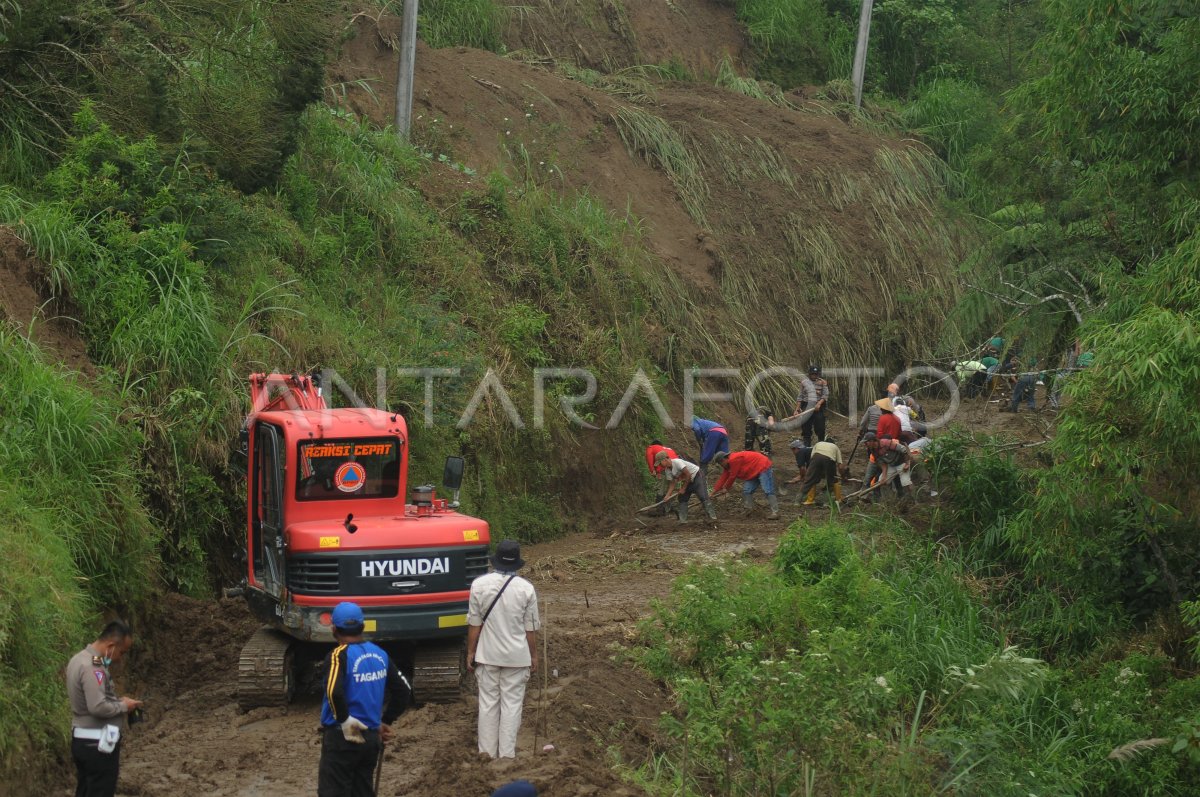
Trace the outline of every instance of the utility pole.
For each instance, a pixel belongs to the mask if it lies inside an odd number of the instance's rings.
[[[415,65],[416,35],[418,11],[418,0],[404,0],[403,5],[399,63],[397,81],[395,126],[399,135],[407,140],[411,127],[413,90],[413,80]]]
[[[862,0],[859,27],[854,58],[852,80],[854,88],[854,101],[856,107],[861,107],[861,103],[872,10],[873,0]]]

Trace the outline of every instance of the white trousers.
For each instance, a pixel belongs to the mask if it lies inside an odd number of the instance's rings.
[[[521,721],[524,696],[531,669],[527,667],[507,667],[477,663],[474,672],[478,687],[478,750],[495,758],[515,758],[516,740]]]

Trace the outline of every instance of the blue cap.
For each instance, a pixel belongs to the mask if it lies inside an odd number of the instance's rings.
[[[493,792],[492,797],[537,797],[537,791],[535,786],[527,780],[518,780],[502,786]]]
[[[334,608],[331,616],[332,624],[338,629],[359,631],[364,625],[364,616],[360,607],[352,602],[341,602]]]

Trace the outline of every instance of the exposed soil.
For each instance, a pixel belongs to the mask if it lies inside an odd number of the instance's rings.
[[[434,50],[418,43],[412,138],[424,150],[461,163],[481,174],[505,167],[566,193],[587,190],[619,215],[628,212],[642,223],[648,248],[689,284],[700,289],[718,286],[725,268],[747,268],[770,261],[775,272],[763,274],[764,281],[796,278],[790,250],[796,229],[829,220],[837,231],[837,245],[861,261],[887,261],[886,231],[869,209],[831,197],[825,186],[831,174],[851,179],[868,178],[878,169],[873,156],[881,149],[909,146],[872,133],[810,102],[803,108],[787,108],[707,84],[644,85],[644,95],[601,90],[567,78],[548,61],[534,64],[466,48]],[[399,19],[360,14],[330,71],[330,82],[339,86],[338,97],[350,111],[383,126],[394,121]],[[741,38],[730,7],[707,2],[683,4],[643,2],[629,5],[639,42],[674,42],[658,55],[705,53],[703,59],[719,58]],[[707,191],[700,221],[662,167],[629,153],[616,118],[631,111],[653,115],[668,122],[699,161]],[[564,22],[552,36],[543,30],[543,47],[561,62],[578,50],[572,42],[584,36],[598,52],[613,43]],[[848,291],[867,319],[877,314],[868,285],[848,274]],[[765,336],[784,334],[768,326],[776,318],[763,316]],[[719,30],[715,43],[704,44],[707,33]],[[720,295],[700,299],[719,307]],[[572,6],[576,24],[581,9]]]
[[[695,75],[715,74],[722,60],[727,59],[737,68],[746,50],[746,39],[734,18],[732,6],[704,0],[548,0],[533,2],[510,0],[510,19],[504,38],[510,49],[523,49],[550,58],[567,59],[582,67],[608,72],[639,65],[678,63]]]
[[[59,362],[71,370],[80,372],[90,377],[97,373],[87,354],[86,346],[80,334],[78,322],[62,307],[62,303],[52,300],[48,288],[48,267],[33,255],[28,245],[10,227],[0,226],[0,321],[8,321],[20,332],[33,340],[49,360]]]

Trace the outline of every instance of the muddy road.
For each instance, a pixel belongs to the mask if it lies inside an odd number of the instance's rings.
[[[489,794],[495,787],[519,777],[534,781],[543,796],[638,795],[644,792],[616,772],[615,763],[638,767],[656,747],[660,716],[672,708],[669,695],[629,661],[638,623],[650,613],[651,600],[667,596],[671,581],[685,571],[690,562],[734,555],[765,562],[788,524],[800,516],[818,522],[828,518],[828,508],[794,506],[795,486],[781,501],[781,520],[768,521],[761,494],[758,508],[747,517],[742,515],[740,492],[717,499],[719,524],[699,519],[680,527],[673,517],[634,519],[629,512],[559,541],[524,547],[525,574],[538,588],[548,647],[543,672],[530,681],[516,760],[482,761],[475,751],[475,697],[465,690],[457,703],[409,709],[396,723],[396,737],[385,753],[380,794],[461,797]],[[147,699],[148,721],[132,729],[123,752],[120,796],[288,797],[315,794],[319,752],[318,719],[321,699],[314,688],[287,708],[238,712],[235,693],[238,652],[257,626],[240,599],[201,601],[168,595],[142,632],[132,655],[116,675],[121,690]],[[965,404],[957,419],[980,431],[1035,445],[1045,440],[1053,417],[1045,414],[998,415],[997,400]],[[916,503],[902,510],[907,523],[924,527],[932,506],[926,485]],[[68,760],[61,767],[62,777],[41,792],[59,797],[73,795],[73,769]],[[852,508],[842,516],[852,521],[856,513],[891,514],[899,508],[890,504]],[[796,473],[782,457],[776,479],[785,480]],[[1018,456],[1036,456],[1037,447],[1015,451]]]
[[[518,777],[532,780],[544,795],[637,795],[643,792],[614,773],[614,760],[639,765],[653,746],[661,713],[671,709],[667,694],[627,660],[638,621],[649,613],[650,600],[667,595],[670,583],[694,559],[736,554],[765,559],[788,523],[803,511],[815,518],[827,517],[827,510],[785,506],[782,520],[767,521],[765,507],[741,518],[739,496],[718,498],[719,525],[697,520],[680,528],[673,518],[626,519],[601,530],[523,549],[527,575],[539,590],[548,645],[544,684],[541,673],[530,682],[516,760],[482,761],[475,751],[475,697],[465,691],[457,704],[412,708],[396,722],[397,737],[385,752],[380,794],[455,797],[489,794],[493,788]],[[119,794],[170,797],[182,794],[221,797],[285,797],[316,794],[319,697],[308,693],[285,709],[260,709],[240,714],[235,699],[237,651],[256,626],[239,599],[206,603],[172,595],[118,682],[148,700],[149,721],[132,729],[124,749]],[[73,794],[65,781],[53,795]],[[555,745],[552,753],[541,752],[546,743]]]

